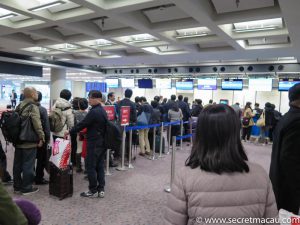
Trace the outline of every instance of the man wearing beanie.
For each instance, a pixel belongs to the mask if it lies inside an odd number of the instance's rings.
[[[86,157],[87,171],[89,183],[89,190],[81,193],[81,197],[86,197],[93,198],[98,197],[103,198],[104,196],[105,177],[104,170],[104,157],[106,150],[104,143],[104,135],[108,119],[105,110],[101,107],[102,97],[102,93],[99,91],[93,90],[89,92],[88,99],[91,109],[82,121],[77,124],[71,129],[70,134],[78,133],[85,128],[87,128],[87,155]],[[67,131],[64,136],[68,135]]]
[[[279,122],[274,133],[274,137],[270,171],[270,178],[272,182],[277,204],[278,209],[284,209],[295,214],[298,214],[300,205],[300,82],[289,89],[289,101],[290,109]]]

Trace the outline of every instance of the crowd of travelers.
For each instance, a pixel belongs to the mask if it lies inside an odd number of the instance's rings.
[[[0,224],[14,224],[7,222],[17,220],[22,222],[15,224],[27,224],[20,206],[13,201],[2,184],[13,184],[14,194],[29,195],[39,191],[38,185],[46,185],[50,182],[44,178],[44,172],[48,170],[51,145],[57,138],[70,139],[72,148],[70,160],[77,173],[85,173],[88,181],[88,190],[79,194],[83,197],[94,198],[104,198],[105,192],[105,176],[104,169],[106,150],[104,138],[108,122],[108,117],[104,105],[114,106],[116,112],[113,123],[118,124],[121,117],[121,106],[130,106],[130,126],[156,124],[181,120],[186,121],[195,118],[197,122],[195,135],[191,152],[183,168],[177,172],[168,201],[165,216],[165,224],[194,224],[197,217],[231,217],[276,218],[278,214],[278,209],[283,208],[298,215],[300,203],[300,155],[298,149],[300,130],[300,84],[297,84],[289,90],[290,110],[283,116],[275,109],[275,105],[266,102],[264,109],[260,108],[257,102],[253,110],[251,102],[247,102],[244,108],[240,108],[239,103],[229,106],[225,104],[217,104],[211,99],[208,104],[203,106],[201,99],[196,99],[190,106],[188,97],[172,95],[169,100],[160,96],[155,96],[152,101],[143,96],[137,97],[132,101],[133,92],[130,88],[125,90],[124,99],[116,101],[115,93],[111,92],[106,97],[99,91],[95,90],[89,91],[88,98],[74,97],[71,102],[72,95],[70,91],[65,89],[60,92],[60,96],[52,107],[49,116],[45,108],[41,106],[42,93],[37,91],[32,87],[25,87],[23,94],[23,98],[15,110],[20,116],[23,125],[23,121],[30,118],[30,126],[21,126],[19,140],[14,144],[15,150],[13,165],[13,177],[8,173],[6,155],[1,145],[0,148],[0,173],[2,180],[0,184]],[[254,126],[260,127],[260,135],[253,141],[265,144],[273,141],[273,147],[270,173],[269,177],[262,167],[249,161],[241,141],[251,141],[250,137]],[[139,155],[145,157],[153,152],[152,140],[154,133],[154,129],[145,128],[133,134],[133,141],[139,144]],[[113,167],[117,166],[120,159],[120,149],[113,149],[112,153],[109,157],[109,164]],[[180,125],[173,125],[170,136],[177,136],[181,134]],[[129,152],[129,135],[126,135],[126,158]],[[187,135],[189,128],[187,123],[182,133]],[[62,119],[59,124],[53,122],[58,116]],[[31,134],[34,138],[26,140]],[[161,131],[156,130],[157,134]]]

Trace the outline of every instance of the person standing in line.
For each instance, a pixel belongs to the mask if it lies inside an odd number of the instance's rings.
[[[11,107],[14,109],[16,107],[17,95],[15,92],[15,90],[12,90],[12,92],[10,96],[11,103]]]
[[[38,96],[37,103],[36,103],[39,108],[41,121],[43,130],[45,135],[45,142],[42,147],[38,147],[37,149],[37,153],[36,158],[37,158],[36,169],[35,184],[38,185],[44,185],[50,183],[45,179],[44,178],[44,171],[47,167],[50,155],[48,152],[48,145],[50,142],[50,126],[49,122],[48,115],[46,108],[41,105],[42,97],[42,93],[38,91]]]
[[[151,153],[151,152],[149,140],[148,138],[149,128],[145,129],[139,130],[139,137],[140,151],[139,155],[143,156],[152,154]],[[143,113],[147,114],[147,115],[149,119],[148,124],[151,124],[151,119],[153,115],[153,109],[151,105],[149,105],[145,97],[140,97],[141,102],[141,106],[137,116],[141,115]]]
[[[247,102],[244,109],[243,116],[243,121],[249,121],[246,123],[243,122],[242,139],[243,140],[246,142],[248,141],[249,143],[251,134],[252,128],[252,127],[254,124],[253,118],[255,115],[252,110],[251,105],[252,104],[251,102]]]
[[[31,132],[36,134],[38,141],[36,142],[31,141],[21,142],[17,144],[15,150],[13,166],[13,170],[14,192],[18,194],[28,195],[39,191],[39,188],[33,187],[33,183],[35,176],[34,170],[36,155],[37,147],[42,147],[45,142],[45,134],[44,134],[40,116],[40,112],[38,106],[34,103],[38,100],[38,95],[36,89],[32,87],[26,87],[24,90],[24,95],[25,99],[17,106],[16,111],[20,113],[23,118],[30,116],[31,121],[33,129]]]
[[[104,158],[106,150],[104,143],[104,136],[106,127],[106,123],[108,122],[107,116],[105,111],[101,105],[102,99],[102,92],[95,90],[91,90],[88,95],[89,103],[91,106],[90,110],[83,120],[74,126],[70,131],[70,134],[67,130],[65,133],[65,137],[73,133],[78,133],[85,128],[87,128],[87,154],[86,159],[87,171],[89,183],[89,190],[80,194],[81,197],[96,198],[96,197],[103,198],[105,194],[104,189],[105,185],[104,162]]]
[[[271,103],[267,102],[265,105],[265,108],[262,114],[264,116],[265,122],[265,126],[262,126],[261,129],[260,138],[263,144],[264,145],[268,144],[268,139],[266,135],[272,127],[275,119],[274,118],[274,111],[272,107]]]
[[[19,100],[19,102],[22,102],[24,99],[24,90],[22,88]]]
[[[191,115],[193,117],[197,117],[197,119],[203,109],[202,101],[201,99],[197,99],[196,98],[195,103],[192,110]]]
[[[182,120],[183,116],[181,109],[179,108],[177,103],[174,103],[172,107],[168,112],[168,117],[170,121],[170,122],[174,122]],[[173,143],[172,139],[175,135],[176,136],[180,135],[180,124],[178,125],[172,125],[171,132],[171,141],[170,145],[174,144]],[[179,141],[177,141],[176,144],[179,145]]]
[[[290,109],[282,118],[277,125],[274,135],[270,171],[270,177],[272,182],[277,204],[278,209],[284,209],[297,215],[299,213],[300,203],[300,150],[299,152],[300,141],[300,84],[295,84],[289,91],[289,101]]]
[[[236,113],[236,114],[238,117],[240,119],[242,115],[242,111],[240,107],[240,105],[238,102],[236,103],[235,104],[231,106],[234,110]]]
[[[277,219],[278,212],[270,180],[264,169],[259,165],[255,163],[249,162],[247,156],[240,139],[240,123],[233,109],[226,105],[222,104],[206,107],[200,115],[197,124],[195,139],[191,153],[186,162],[184,167],[176,169],[174,181],[171,187],[171,192],[168,196],[167,205],[164,216],[164,225],[185,225],[208,224],[204,219],[215,219],[220,220],[232,218],[240,219],[243,218],[255,218],[268,219],[274,221]],[[211,222],[214,224],[228,224],[224,223]],[[202,223],[198,219],[204,218]]]

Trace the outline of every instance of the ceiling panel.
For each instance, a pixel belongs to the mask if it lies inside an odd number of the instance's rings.
[[[281,36],[277,37],[273,37],[259,38],[249,39],[248,41],[248,45],[250,46],[261,45],[278,44],[282,44],[287,43],[289,42],[289,38],[286,36]]]
[[[112,19],[110,18],[103,17],[101,18],[91,20],[103,31],[112,30],[128,27],[126,26],[120,22]]]
[[[253,9],[263,8],[266,7],[270,7],[274,6],[274,0],[239,0],[238,8],[236,2],[236,0],[211,0],[212,3],[217,13],[219,14],[238,11],[243,11]]]

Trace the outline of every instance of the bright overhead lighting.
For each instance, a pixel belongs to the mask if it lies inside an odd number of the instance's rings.
[[[49,52],[50,50],[50,49],[43,47],[38,47],[38,49],[34,51],[39,52]]]
[[[137,34],[139,35],[134,35],[130,36],[130,39],[126,42],[131,43],[138,43],[149,42],[157,40],[153,36],[149,34]]]
[[[56,1],[45,4],[31,8],[29,10],[34,12],[50,8],[56,6],[60,5],[65,4],[65,2],[60,0],[58,1]]]
[[[6,15],[0,16],[0,20],[2,20],[10,18],[17,16],[17,14],[13,13],[11,13]]]
[[[103,39],[99,39],[95,41],[96,43],[92,45],[89,46],[93,47],[97,47],[110,46],[114,44],[113,42]]]
[[[277,18],[273,19],[271,19],[252,21],[236,23],[233,23],[234,27],[233,31],[239,33],[246,32],[250,32],[261,31],[278,29],[283,28],[283,23],[282,18]]]
[[[71,50],[73,50],[80,48],[79,47],[75,45],[67,43],[63,44],[63,47],[58,48],[60,49]]]
[[[186,38],[201,37],[206,36],[209,34],[205,32],[202,33],[200,33],[188,34],[180,36],[175,36],[175,38],[180,39]]]
[[[255,28],[251,28],[239,29],[233,29],[233,31],[239,33],[250,32],[261,31],[272,30],[280,28],[279,26],[274,25],[270,25],[265,27],[264,26]]]

